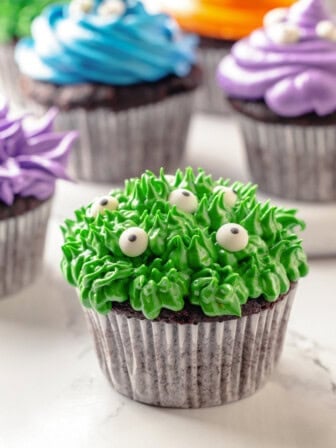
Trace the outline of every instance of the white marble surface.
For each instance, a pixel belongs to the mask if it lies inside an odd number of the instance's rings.
[[[213,448],[334,448],[336,444],[336,303],[335,299],[336,279],[336,259],[312,260],[310,276],[301,283],[292,315],[284,352],[277,371],[265,388],[252,397],[237,403],[211,409],[183,411],[151,408],[131,401],[119,395],[111,389],[98,367],[93,348],[74,290],[63,281],[59,269],[61,237],[58,226],[73,209],[95,196],[109,190],[111,186],[61,184],[58,190],[48,234],[44,268],[40,278],[23,292],[0,303],[0,448],[115,448],[166,448],[203,447],[207,445]],[[195,121],[186,164],[201,165],[215,174],[246,180],[246,173],[237,135],[230,124],[204,121]],[[230,143],[226,149],[218,147],[218,132],[223,132]],[[205,155],[202,146],[208,150]]]

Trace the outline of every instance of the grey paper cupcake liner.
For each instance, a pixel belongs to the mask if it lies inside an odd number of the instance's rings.
[[[40,270],[43,256],[45,238],[48,220],[50,213],[52,199],[44,202],[36,208],[19,216],[0,221],[0,299],[17,292],[32,282]]]
[[[129,318],[112,311],[106,316],[99,314],[92,310],[85,310],[94,337],[96,350],[102,370],[113,387],[120,393],[139,402],[163,407],[186,408],[195,408],[215,406],[241,399],[252,394],[264,384],[272,372],[281,354],[288,320],[296,289],[292,289],[285,298],[275,303],[273,307],[253,315],[222,322],[207,322],[195,324],[180,324]]]
[[[194,100],[194,92],[174,95],[160,102],[119,112],[114,112],[105,108],[90,110],[79,108],[60,113],[56,120],[56,127],[60,130],[68,130],[77,129],[80,135],[80,139],[72,152],[72,171],[75,177],[86,181],[109,182],[119,182],[127,178],[139,176],[147,169],[158,172],[161,167],[173,170],[177,168],[184,152]]]
[[[230,51],[230,44],[225,48],[218,49],[204,48],[200,48],[199,53],[200,66],[202,67],[203,73],[203,83],[196,93],[195,109],[199,112],[207,114],[231,114],[231,109],[227,101],[223,92],[218,85],[216,77],[218,66],[221,61]]]
[[[20,77],[19,70],[15,62],[14,55],[14,44],[0,44],[0,93],[6,100],[10,101],[12,106],[21,107],[23,106],[23,96],[21,95],[20,84]]]
[[[310,201],[336,201],[336,129],[335,125],[317,126],[303,126],[291,124],[277,124],[258,121],[243,115],[239,114],[240,125],[243,133],[252,180],[259,185],[260,190],[268,194],[295,200]]]

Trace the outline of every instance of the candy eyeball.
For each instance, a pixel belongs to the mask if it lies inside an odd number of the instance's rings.
[[[300,39],[300,31],[298,27],[294,25],[286,23],[281,23],[270,26],[267,30],[267,35],[274,43],[279,44],[290,44],[298,42]]]
[[[124,255],[131,257],[136,257],[142,255],[146,250],[148,246],[148,236],[146,232],[142,229],[138,227],[131,227],[123,232],[120,237],[119,242],[119,246]]]
[[[237,193],[232,188],[224,186],[219,185],[214,188],[213,192],[215,193],[222,192],[224,193],[223,198],[223,203],[225,207],[227,207],[232,208],[236,203],[238,199]]]
[[[174,184],[176,179],[174,175],[166,174],[164,177],[167,183],[171,186],[175,185]]]
[[[333,22],[326,20],[318,23],[315,30],[317,36],[323,39],[332,41],[336,42],[336,26]]]
[[[244,250],[247,246],[249,241],[248,233],[245,228],[235,223],[227,223],[219,228],[216,234],[216,240],[219,245],[226,250],[230,252],[236,252]]]
[[[268,27],[274,24],[283,22],[285,21],[287,17],[288,11],[286,8],[275,8],[267,13],[264,17],[263,19],[263,23],[264,27]]]
[[[78,15],[90,13],[93,9],[94,5],[94,1],[92,0],[72,0],[69,6],[70,15],[71,14]]]
[[[113,197],[109,196],[104,196],[99,198],[94,201],[91,207],[91,216],[94,217],[98,216],[100,214],[104,214],[106,210],[113,211],[118,209],[119,203],[117,199]]]
[[[120,16],[125,12],[126,8],[125,4],[123,1],[119,0],[106,0],[99,6],[98,11],[97,11],[99,15],[105,17],[116,16]]]
[[[193,213],[197,210],[198,206],[198,200],[196,196],[190,191],[185,189],[177,189],[172,191],[169,197],[169,203],[176,206],[180,210],[186,213]]]

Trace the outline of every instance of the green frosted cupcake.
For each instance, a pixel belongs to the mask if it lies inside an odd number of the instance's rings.
[[[75,220],[68,220],[63,228],[64,238],[62,269],[67,280],[76,287],[92,328],[100,364],[109,381],[119,392],[136,400],[154,405],[174,407],[203,407],[217,405],[240,399],[255,392],[267,380],[280,356],[290,310],[299,278],[308,273],[306,257],[296,230],[305,227],[293,211],[273,206],[270,202],[261,203],[256,200],[256,187],[221,179],[215,181],[201,169],[196,175],[191,169],[168,176],[162,171],[157,178],[151,171],[126,182],[124,190],[116,190],[75,212]]]

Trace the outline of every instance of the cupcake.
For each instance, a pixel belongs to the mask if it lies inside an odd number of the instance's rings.
[[[65,169],[71,146],[76,136],[75,132],[59,134],[52,131],[54,121],[57,111],[51,109],[42,119],[33,121],[27,117],[14,118],[10,116],[7,105],[1,103],[0,108],[0,298],[18,291],[32,282],[39,271],[43,254],[46,229],[57,178],[68,179]]]
[[[239,42],[234,46],[230,55],[219,65],[218,76],[219,83],[226,93],[233,108],[237,111],[243,134],[252,178],[264,192],[289,199],[309,201],[336,201],[336,151],[335,147],[336,131],[336,25],[320,0],[300,0],[290,8],[271,11],[265,18],[265,26]]]
[[[53,0],[22,0],[18,1],[8,0],[1,0],[0,5],[0,90],[13,102],[17,105],[22,104],[22,97],[20,96],[18,87],[19,81],[19,72],[14,60],[14,48],[17,40],[30,34],[30,25],[33,20],[43,9],[47,5],[53,3]]]
[[[163,407],[192,408],[215,406],[237,400],[252,394],[264,384],[272,372],[281,354],[288,319],[299,278],[307,274],[307,260],[295,230],[305,227],[294,211],[256,201],[256,186],[220,179],[215,181],[202,170],[195,174],[190,167],[185,172],[177,171],[175,175],[166,175],[162,169],[158,177],[149,171],[140,177],[126,181],[123,189],[113,191],[75,212],[75,219],[67,220],[63,228],[64,240],[62,270],[69,283],[76,287],[94,337],[96,351],[103,371],[114,388],[120,393],[140,402]]]
[[[200,60],[204,73],[204,85],[197,95],[197,109],[202,112],[209,113],[228,113],[230,109],[223,101],[223,96],[215,80],[216,69],[223,56],[229,53],[233,43],[237,40],[248,35],[253,30],[261,26],[263,17],[268,10],[275,7],[285,7],[291,4],[294,0],[260,0],[256,3],[249,0],[240,0],[236,1],[228,0],[177,0],[173,1],[167,0],[160,0],[160,4],[174,17],[182,28],[189,32],[197,33],[200,37]]]
[[[44,107],[57,106],[61,112],[58,118],[58,124],[61,129],[75,128],[80,130],[81,141],[74,152],[74,170],[81,180],[118,182],[127,177],[137,176],[147,168],[158,171],[161,166],[170,167],[177,165],[182,155],[187,135],[195,90],[200,82],[200,69],[195,65],[197,37],[182,34],[174,21],[164,14],[150,14],[140,1],[107,0],[103,1],[73,0],[69,6],[52,6],[33,22],[32,38],[21,41],[17,46],[16,59],[23,75],[24,92],[35,105]]]

